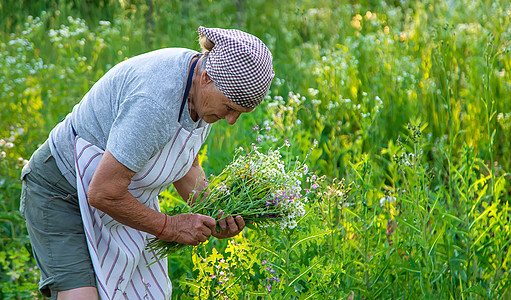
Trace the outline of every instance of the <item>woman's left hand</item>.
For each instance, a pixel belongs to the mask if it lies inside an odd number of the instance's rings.
[[[245,223],[244,219],[240,216],[233,217],[231,216],[222,219],[223,212],[221,212],[217,217],[218,220],[217,223],[221,230],[220,232],[213,230],[212,235],[219,239],[230,238],[239,234],[245,227]]]

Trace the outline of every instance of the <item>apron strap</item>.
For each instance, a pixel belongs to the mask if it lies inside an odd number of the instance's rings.
[[[198,59],[193,62],[188,75],[187,83],[182,101],[178,119],[178,122],[180,122],[182,113],[183,113],[184,107],[188,97],[191,86],[192,81],[195,67],[200,58],[201,55],[199,55]]]
[[[70,122],[71,128],[75,138],[77,137],[77,133],[73,125],[72,126],[72,122]]]

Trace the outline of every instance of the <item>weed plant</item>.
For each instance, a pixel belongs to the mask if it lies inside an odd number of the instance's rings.
[[[163,47],[184,47],[198,50],[196,29],[201,26],[243,29],[261,38],[273,52],[276,75],[267,99],[252,113],[242,117],[234,127],[222,122],[215,125],[199,159],[207,173],[219,174],[239,146],[282,144],[285,138],[290,142],[289,155],[303,157],[315,138],[319,143],[308,158],[309,168],[319,175],[314,197],[310,197],[307,212],[294,229],[247,230],[231,241],[211,240],[197,248],[180,251],[169,257],[169,274],[174,284],[174,299],[234,299],[511,299],[510,255],[511,133],[511,57],[509,51],[511,36],[511,5],[508,0],[484,1],[463,0],[387,1],[248,1],[77,0],[7,1],[0,5],[0,299],[37,298],[38,273],[22,218],[18,212],[20,188],[19,173],[31,154],[47,137],[49,132],[109,68],[128,57]],[[162,194],[162,208],[170,210],[180,201],[172,188]]]

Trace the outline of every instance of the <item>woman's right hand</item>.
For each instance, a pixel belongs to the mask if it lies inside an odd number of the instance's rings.
[[[180,214],[168,217],[167,223],[163,232],[159,239],[167,241],[173,241],[189,245],[196,246],[206,241],[216,228],[216,220],[211,217],[199,214],[192,214]]]

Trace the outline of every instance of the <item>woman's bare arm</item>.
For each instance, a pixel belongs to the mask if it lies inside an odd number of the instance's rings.
[[[200,165],[197,156],[193,162],[192,166],[186,175],[178,181],[174,182],[174,186],[181,197],[191,206],[197,199],[199,195],[202,191],[208,187],[207,181],[205,173]],[[205,195],[209,194],[206,190]]]
[[[172,216],[168,216],[166,221],[165,214],[156,211],[144,205],[129,193],[128,187],[135,173],[123,165],[107,150],[104,154],[94,174],[89,186],[87,193],[88,201],[90,205],[106,213],[119,222],[135,229],[155,235],[159,234],[160,239],[168,241],[174,241],[190,245],[197,245],[201,242],[205,241],[216,227],[216,221],[210,217],[198,214],[184,214]]]

